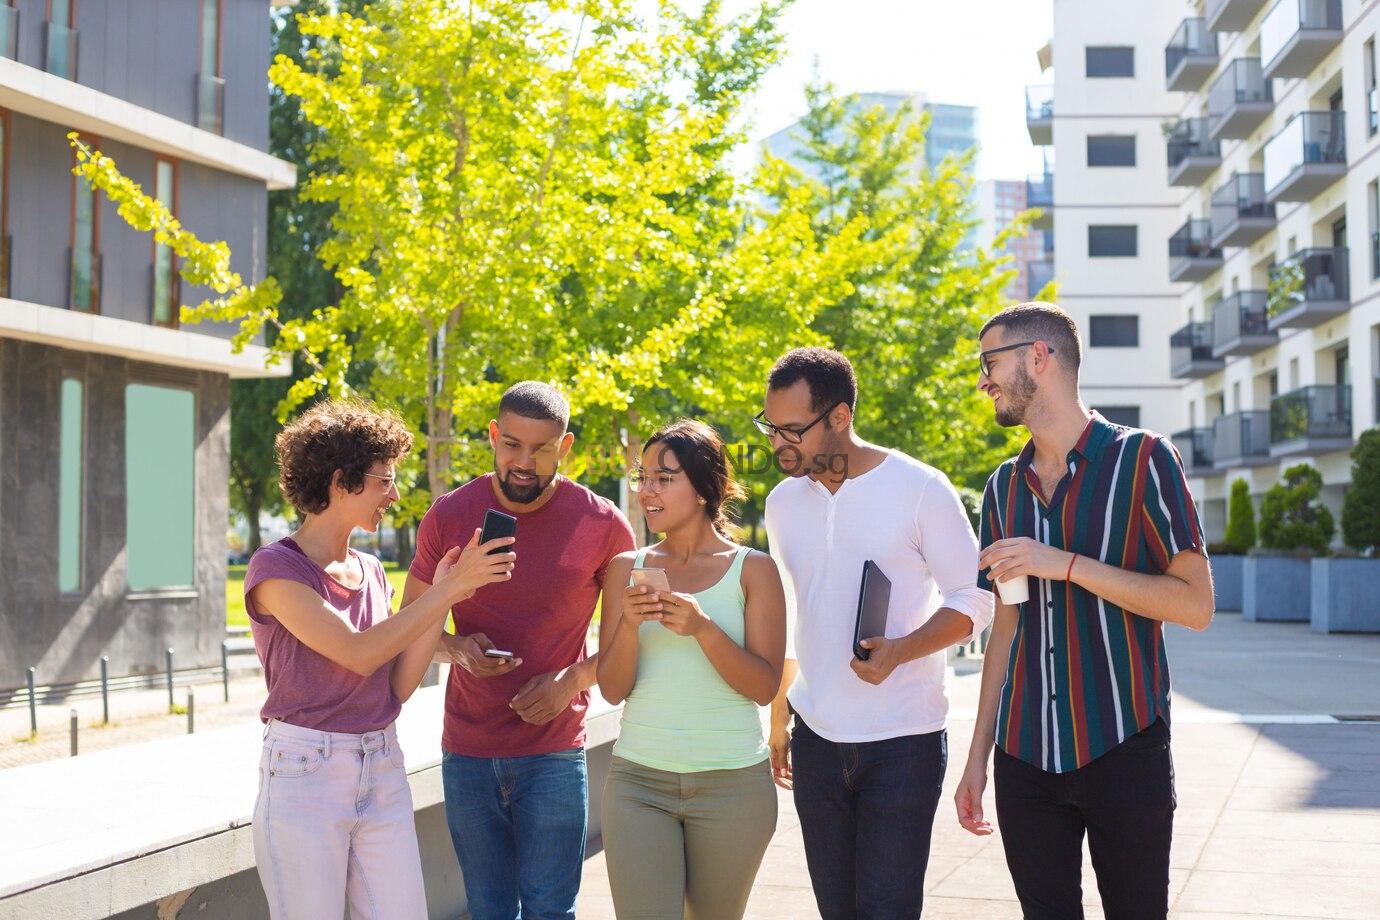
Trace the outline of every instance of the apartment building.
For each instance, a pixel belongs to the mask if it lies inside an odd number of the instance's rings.
[[[1377,381],[1380,357],[1380,173],[1375,44],[1380,28],[1380,10],[1373,4],[1336,0],[1206,0],[1187,9],[1187,17],[1167,31],[1165,87],[1180,94],[1176,120],[1169,130],[1165,153],[1169,183],[1179,197],[1177,228],[1168,240],[1169,278],[1188,284],[1179,299],[1171,347],[1172,373],[1181,383],[1186,425],[1175,437],[1194,478],[1209,537],[1221,536],[1230,484],[1244,477],[1257,500],[1288,465],[1307,460],[1323,473],[1325,502],[1337,512],[1350,474],[1349,450],[1358,433],[1378,422]]]
[[[0,474],[0,695],[25,685],[29,666],[40,685],[63,685],[96,678],[105,655],[112,678],[158,672],[171,646],[178,669],[218,665],[224,620],[230,379],[265,375],[265,348],[230,349],[234,328],[207,324],[179,328],[179,304],[196,303],[211,292],[180,287],[172,251],[127,226],[111,204],[71,171],[75,161],[65,135],[78,130],[203,239],[229,241],[233,268],[251,282],[265,275],[268,190],[294,184],[295,167],[268,154],[269,0],[9,0],[0,4]]]

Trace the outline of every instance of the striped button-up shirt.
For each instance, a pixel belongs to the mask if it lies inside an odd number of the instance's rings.
[[[1052,773],[1080,768],[1162,717],[1168,723],[1170,680],[1160,621],[1137,615],[1068,581],[1029,577],[1030,600],[1021,605],[999,702],[995,741],[1004,752]],[[1113,425],[1095,413],[1067,459],[1068,473],[1046,499],[1032,465],[1035,445],[1029,441],[1018,456],[1002,464],[987,482],[981,512],[980,541],[984,548],[997,540],[1023,536],[1136,572],[1162,574],[1178,552],[1203,549],[1201,529],[1178,454],[1168,439],[1148,431]],[[979,585],[991,589],[986,570],[979,575]]]

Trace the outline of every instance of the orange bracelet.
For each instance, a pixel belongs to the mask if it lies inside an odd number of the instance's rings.
[[[1070,562],[1066,574],[1065,581],[1067,582],[1071,581],[1071,575],[1074,564],[1078,556],[1075,552],[1071,556]]]

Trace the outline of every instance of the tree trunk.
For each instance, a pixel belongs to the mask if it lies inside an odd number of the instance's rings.
[[[635,410],[629,410],[625,455],[626,466],[630,471],[641,460],[642,442],[637,433],[637,425],[640,417]],[[639,548],[646,545],[646,523],[640,504],[630,490],[627,506],[625,512],[633,531],[635,544]]]
[[[399,567],[405,570],[410,567],[413,555],[412,524],[395,523],[394,527],[395,533],[395,553]]]
[[[260,525],[261,504],[257,498],[251,502],[246,502],[247,509],[246,514],[248,528],[247,555],[251,555],[262,546],[262,535]]]

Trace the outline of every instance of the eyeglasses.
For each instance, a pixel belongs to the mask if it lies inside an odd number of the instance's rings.
[[[838,405],[836,404],[827,409],[806,426],[800,429],[779,427],[765,419],[765,409],[753,417],[753,422],[759,430],[769,438],[774,434],[780,437],[788,443],[797,444],[802,442],[804,434],[825,418]]]
[[[381,480],[384,484],[385,490],[392,490],[396,481],[396,476],[386,476],[365,472],[363,475]]]
[[[1037,339],[1003,346],[980,352],[978,356],[980,367],[983,374],[987,376],[991,376],[990,365],[990,356],[1000,353],[1037,344]],[[1056,351],[1046,343],[1048,353],[1052,354]]]
[[[659,470],[650,473],[640,467],[636,467],[628,473],[629,489],[636,494],[644,491],[650,493],[662,493],[674,480],[674,475],[680,471]]]

